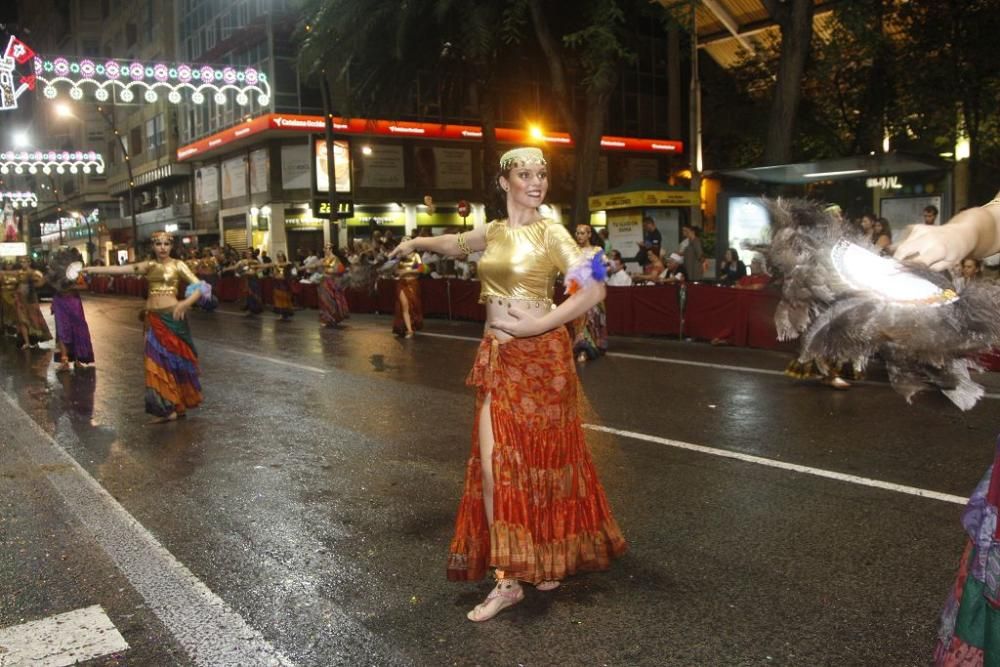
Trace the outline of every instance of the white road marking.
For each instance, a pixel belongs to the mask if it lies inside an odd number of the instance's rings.
[[[98,605],[89,607],[10,627],[0,629],[0,667],[64,667],[108,655],[128,650],[129,646],[102,608]]]
[[[220,349],[227,353],[246,357],[270,363],[288,366],[302,370],[324,375],[328,373],[327,369],[316,367],[257,354],[236,350],[232,348],[218,343],[201,341],[196,341],[196,344]]]
[[[647,362],[651,362],[743,372],[774,376],[785,376],[784,372],[780,370],[703,362],[655,356],[651,356],[617,352],[607,352],[606,356]],[[482,338],[437,333],[419,332],[418,337],[423,336],[479,342]],[[877,386],[889,386],[889,383],[869,380],[852,381],[852,384],[857,384]],[[983,398],[994,399],[1000,399],[1000,394],[994,393],[985,393]]]
[[[5,412],[6,434],[14,445],[20,446],[63,498],[67,507],[87,529],[196,664],[208,667],[264,665],[273,666],[292,666],[292,662],[274,647],[158,542],[156,538],[118,503],[105,489],[4,391],[0,392],[9,408]]]
[[[796,464],[686,442],[593,424],[583,424],[584,428],[592,430],[704,454],[734,459],[744,462],[846,482],[859,485],[962,505],[966,504],[968,499],[964,497],[868,478]]]
[[[778,376],[784,376],[784,372],[777,370],[722,364],[677,359],[616,352],[608,352],[605,356],[637,360],[673,364],[716,369],[721,370],[728,370]]]

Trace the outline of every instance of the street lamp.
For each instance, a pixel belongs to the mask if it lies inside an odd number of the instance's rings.
[[[12,138],[14,148],[25,148],[31,146],[31,138],[28,132],[24,130],[14,131]]]
[[[97,111],[115,136],[124,159],[127,170],[128,182],[129,204],[133,241],[134,260],[138,260],[138,250],[139,244],[135,206],[134,176],[130,156],[122,135],[116,126],[114,120],[114,109],[109,110],[102,106],[97,106]],[[62,118],[71,118],[78,119],[68,104],[61,102],[55,105],[55,114]]]

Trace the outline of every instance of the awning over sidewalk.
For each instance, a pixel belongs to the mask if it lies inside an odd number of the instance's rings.
[[[636,180],[622,185],[595,196],[588,197],[588,206],[591,212],[616,209],[654,207],[686,207],[699,205],[700,199],[699,193],[680,187],[671,186],[658,181]]]
[[[789,164],[707,172],[706,176],[739,178],[744,180],[777,184],[805,184],[819,182],[863,178],[869,177],[874,178],[912,173],[949,171],[953,165],[949,162],[935,157],[898,153],[890,153],[871,156],[858,156]]]

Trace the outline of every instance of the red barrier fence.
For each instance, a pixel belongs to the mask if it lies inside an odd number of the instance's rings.
[[[687,288],[684,324],[684,336],[704,340],[724,340],[733,345],[769,349],[787,346],[777,341],[773,319],[779,295],[769,291],[742,290],[711,285],[691,284]],[[679,335],[681,331],[679,288],[675,285],[608,287],[606,300],[608,331],[611,335]],[[485,307],[478,303],[480,282],[449,279],[422,279],[421,296],[425,316],[476,321],[485,321]],[[379,280],[374,291],[348,290],[347,297],[351,311],[359,313],[392,313],[395,294],[393,280]],[[132,276],[93,276],[90,289],[94,292],[144,297],[146,293],[145,278]],[[293,297],[300,307],[318,308],[317,284],[295,282],[292,287]],[[239,300],[241,279],[226,276],[216,282],[214,292],[220,301],[229,302]],[[264,303],[271,304],[272,279],[261,279]],[[562,300],[561,290],[557,289],[557,302]]]

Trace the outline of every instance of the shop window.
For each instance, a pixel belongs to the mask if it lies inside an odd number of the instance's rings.
[[[136,156],[142,153],[142,128],[141,127],[135,127],[131,129],[129,137],[128,147],[130,158]]]

